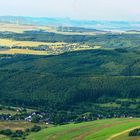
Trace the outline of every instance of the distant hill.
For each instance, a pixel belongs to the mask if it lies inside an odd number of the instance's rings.
[[[0,18],[0,22],[3,23],[25,24],[32,25],[40,25],[45,26],[43,25],[58,26],[63,26],[78,27],[82,27],[91,28],[99,30],[139,30],[140,24],[140,22],[136,22],[122,21],[104,21],[86,20],[76,20],[68,18],[47,18],[41,17],[43,18],[31,17],[27,17],[9,16],[1,16]]]
[[[129,30],[126,32],[133,32],[140,33],[140,30]]]

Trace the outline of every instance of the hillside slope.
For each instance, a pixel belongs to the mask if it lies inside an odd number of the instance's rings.
[[[29,140],[48,140],[52,139],[53,140],[115,140],[116,137],[111,137],[119,133],[136,127],[140,127],[140,120],[138,119],[108,119],[106,120],[100,120],[91,122],[76,124],[71,124],[60,126],[49,128],[43,130],[37,133],[29,135],[27,138]],[[130,140],[135,140],[135,138],[133,137],[131,138],[130,136]],[[123,140],[127,140],[125,138],[125,136]],[[126,137],[127,139],[127,136]]]
[[[139,88],[140,80],[140,73],[139,68],[140,58],[139,53],[126,51],[127,52],[119,52],[116,50],[95,50],[91,51],[83,51],[67,53],[61,55],[55,56],[34,56],[18,55],[13,56],[1,55],[0,64],[0,90],[1,100],[6,102],[13,103],[29,105],[34,106],[34,104],[37,106],[47,106],[49,105],[54,106],[58,104],[74,104],[79,102],[88,101],[96,102],[100,98],[104,97],[121,98],[136,98],[140,97],[140,86]]]
[[[44,17],[40,18],[34,17],[30,17],[12,16],[0,16],[0,22],[5,23],[11,23],[18,24],[16,23],[23,25],[21,24],[34,25],[40,25],[47,26],[45,25],[56,26],[61,25],[65,26],[82,27],[86,27],[98,29],[107,30],[135,30],[139,29],[137,25],[139,25],[140,23],[136,21],[135,22],[127,21],[107,21],[89,20],[76,20],[68,18],[46,18]]]

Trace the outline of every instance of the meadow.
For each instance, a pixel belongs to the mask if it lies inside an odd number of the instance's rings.
[[[136,128],[140,128],[140,119],[138,118],[117,118],[115,119],[110,119],[98,120],[89,122],[77,123],[69,123],[71,124],[53,126],[53,125],[46,128],[45,125],[40,125],[42,128],[42,130],[38,132],[34,132],[28,133],[30,134],[26,136],[26,140],[139,140],[140,138],[140,137],[132,137],[128,136],[128,133],[132,130]],[[17,121],[13,122],[9,121],[6,122],[0,122],[0,130],[2,129],[21,130],[25,131],[26,128],[31,128],[34,124],[29,122],[25,122]],[[0,140],[10,140],[10,138],[2,135],[0,135]],[[18,138],[18,140],[20,140],[23,138]]]
[[[11,129],[9,130],[13,131],[20,130],[24,132],[28,129],[32,128],[35,124],[30,122],[24,121],[0,121],[0,131],[3,130]],[[15,138],[11,138],[10,136],[1,135],[0,133],[0,140],[12,140],[10,139],[14,140],[13,139],[15,140],[16,139],[20,140],[23,138],[16,138],[14,139]],[[45,124],[41,123],[39,123],[38,126],[42,127],[40,128],[44,128],[47,126]]]
[[[24,129],[29,128],[33,126],[34,124],[29,122],[19,121],[0,121],[0,130],[8,129],[15,130],[26,130]]]
[[[0,104],[0,115],[4,114],[8,114],[13,115],[24,113],[30,113],[34,111],[35,111],[37,110],[29,109],[24,110],[22,109],[17,107],[5,106],[1,106]]]
[[[28,136],[27,139],[30,140],[117,140],[117,137],[120,137],[120,135],[115,135],[121,132],[122,135],[126,130],[130,131],[129,130],[134,128],[136,127],[140,127],[140,119],[133,118],[121,118],[119,119],[113,119],[99,120],[91,122],[88,122],[76,124],[71,124],[53,127],[44,129],[41,131],[37,133],[33,133]],[[124,135],[123,140],[125,140],[125,138],[128,138],[128,135]],[[133,140],[135,140],[134,137]]]
[[[6,24],[0,23],[0,31],[3,32],[9,32],[22,33],[25,31],[30,30],[36,30],[39,29],[35,26],[27,25],[26,26],[24,25],[12,24],[7,24],[9,23]]]

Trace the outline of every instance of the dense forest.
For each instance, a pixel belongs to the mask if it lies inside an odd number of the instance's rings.
[[[72,104],[84,101],[88,101],[95,102],[100,98],[104,97],[107,98],[138,98],[139,96],[140,89],[139,85],[140,81],[139,60],[139,54],[130,52],[125,52],[121,53],[115,50],[95,50],[93,51],[83,51],[68,53],[56,56],[26,56],[22,55],[10,56],[2,55],[0,61],[0,86],[1,100],[4,101],[13,103],[15,102],[21,104],[30,104],[38,106],[54,106],[58,104]]]
[[[39,41],[58,41],[87,43],[88,45],[92,45],[98,43],[97,45],[103,45],[102,49],[69,52],[58,55],[45,56],[25,55],[0,55],[0,104],[7,105],[38,108],[49,112],[50,110],[54,122],[58,122],[54,118],[58,115],[60,119],[66,118],[61,122],[72,120],[78,116],[88,112],[90,113],[91,120],[100,116],[101,118],[104,116],[109,117],[126,115],[131,116],[139,116],[139,105],[140,91],[140,64],[139,35],[114,35],[109,34],[105,35],[89,36],[60,35],[53,33],[46,33],[35,32],[33,36],[31,32],[25,32],[24,34],[6,33],[1,34],[1,38],[12,38],[16,40]],[[121,107],[116,107],[112,109],[112,106],[108,107],[102,107],[97,105],[99,104],[112,103],[116,102],[117,105],[121,105]],[[128,101],[118,103],[117,99],[127,99]],[[131,104],[136,108],[131,108]],[[129,101],[129,99],[134,101]]]

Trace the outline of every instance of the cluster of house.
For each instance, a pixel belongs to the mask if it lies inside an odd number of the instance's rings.
[[[12,116],[8,114],[0,114],[0,121],[4,121],[7,120],[5,121],[11,120],[11,118]]]
[[[24,121],[22,120],[30,122],[34,119],[32,118],[35,117],[35,116],[39,118],[39,122],[43,122],[47,124],[50,124],[51,123],[49,118],[47,116],[46,118],[46,113],[44,112],[31,112],[33,113],[28,114],[30,113],[24,115],[22,114],[17,114],[13,115],[7,114],[0,114],[0,121],[6,121],[11,120],[22,121],[20,120]],[[16,111],[19,112],[19,110]]]
[[[47,124],[51,123],[49,118],[44,117],[46,116],[46,113],[44,112],[33,112],[25,118],[25,121],[27,121],[31,122],[34,116],[38,116],[40,118],[40,122],[45,122]]]

